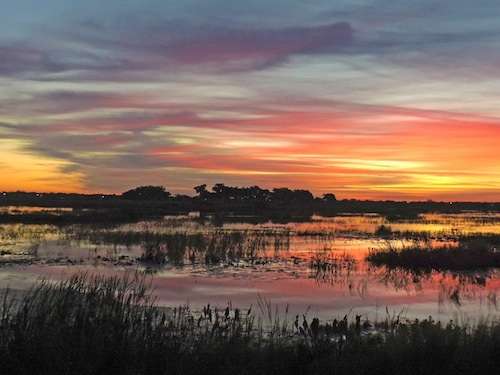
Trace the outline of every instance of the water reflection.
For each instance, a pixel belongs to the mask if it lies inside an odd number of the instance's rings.
[[[189,302],[194,308],[208,303],[226,305],[229,300],[236,306],[245,308],[255,303],[258,293],[278,304],[288,305],[301,315],[309,306],[329,319],[343,316],[352,309],[356,314],[375,314],[379,307],[389,307],[396,310],[408,309],[413,316],[426,317],[440,315],[451,317],[455,314],[487,315],[498,317],[497,293],[500,288],[500,275],[497,269],[467,273],[407,270],[400,268],[375,267],[363,261],[370,248],[380,246],[388,239],[374,234],[381,225],[389,226],[393,237],[397,231],[423,231],[428,234],[429,241],[442,241],[444,234],[454,236],[460,233],[481,233],[500,234],[499,215],[469,213],[461,215],[422,215],[415,221],[391,223],[379,215],[348,215],[331,218],[314,217],[311,222],[279,224],[269,222],[245,223],[226,223],[221,227],[215,228],[209,223],[188,217],[169,217],[162,221],[154,221],[108,227],[77,226],[5,225],[0,226],[0,264],[5,266],[0,271],[0,287],[13,284],[26,286],[40,275],[51,276],[56,280],[81,270],[110,274],[120,274],[128,269],[153,270],[156,289],[162,303],[168,305]],[[190,259],[189,245],[195,246],[188,240],[185,252],[180,252],[175,264],[166,259],[164,265],[155,268],[140,261],[146,238],[165,239],[178,237],[178,241],[198,238],[208,249],[212,237],[215,245],[225,244],[227,251],[216,256],[216,261],[206,263],[201,251]],[[245,259],[240,249],[252,247],[259,237],[268,254],[259,250],[252,259]],[[15,255],[25,260],[16,265]]]
[[[66,207],[47,207],[25,206],[0,206],[0,214],[19,215],[34,213],[42,213],[59,214],[63,212],[67,213],[68,212],[72,212],[74,208]]]
[[[465,307],[477,306],[484,309],[489,313],[495,314],[500,311],[497,300],[497,295],[500,288],[500,270],[496,269],[469,272],[429,271],[381,266],[374,266],[362,260],[356,259],[350,254],[325,250],[313,256],[310,262],[310,276],[319,285],[326,285],[335,289],[347,291],[350,295],[365,299],[370,295],[372,289],[377,289],[376,285],[382,285],[397,292],[403,292],[412,297],[421,297],[425,295],[436,295],[439,313],[444,313],[449,309],[461,309]]]
[[[365,281],[365,272],[362,268],[362,263],[357,260],[352,256],[346,253],[340,254],[331,250],[326,250],[312,256],[310,262],[310,277],[314,278],[319,285],[324,284],[335,286],[346,287],[351,295],[357,294],[362,298],[367,291],[367,285]]]

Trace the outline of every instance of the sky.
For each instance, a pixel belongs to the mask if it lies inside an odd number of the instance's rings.
[[[340,199],[471,201],[500,201],[500,3],[496,0],[421,0],[309,0],[238,1],[220,0],[0,0],[0,191],[120,193],[142,185],[163,185],[170,193],[194,195],[194,187],[205,183],[210,187],[217,183],[242,187],[309,189],[315,196],[333,192]]]

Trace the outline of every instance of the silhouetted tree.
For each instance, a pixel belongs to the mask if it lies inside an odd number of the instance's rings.
[[[323,201],[328,202],[336,202],[336,200],[337,200],[335,195],[331,193],[326,193],[328,194],[323,194]]]
[[[132,189],[122,193],[122,198],[132,200],[164,200],[169,198],[171,194],[165,190],[164,186],[155,186],[149,185],[147,186],[143,186]]]
[[[309,203],[313,201],[314,197],[310,191],[301,189],[292,190],[288,188],[277,188],[273,189],[273,193],[272,200],[277,203],[285,204],[296,203]]]
[[[257,186],[253,186],[249,188],[246,188],[247,196],[246,198],[250,200],[265,201],[270,201],[271,199],[271,194],[269,190],[267,189],[261,189],[261,188]]]
[[[298,189],[293,191],[294,195],[294,198],[293,198],[295,202],[303,203],[307,203],[312,201],[314,200],[314,196],[313,195],[310,191],[301,189]]]
[[[287,204],[292,202],[294,198],[294,194],[293,191],[288,188],[274,188],[273,191],[272,199],[274,202]]]
[[[212,191],[213,191],[217,199],[224,199],[225,196],[227,192],[227,187],[222,183],[217,183],[212,187]]]
[[[207,191],[206,186],[207,188],[207,184],[204,184],[194,187],[195,192],[198,194],[200,199],[205,200],[209,197],[211,193]]]

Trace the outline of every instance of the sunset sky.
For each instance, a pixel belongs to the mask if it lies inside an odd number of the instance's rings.
[[[250,1],[206,0],[0,0],[0,191],[119,193],[143,185],[163,185],[170,193],[194,195],[194,185],[222,183],[231,186],[283,187],[308,189],[316,196],[331,192],[341,199],[500,201],[500,2],[494,0],[393,1],[389,0],[254,0]]]

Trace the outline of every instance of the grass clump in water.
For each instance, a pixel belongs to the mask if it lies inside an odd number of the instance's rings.
[[[410,269],[439,270],[461,271],[488,268],[500,267],[500,252],[487,241],[483,239],[475,239],[469,240],[465,239],[456,245],[446,245],[434,247],[427,241],[414,241],[409,244],[404,243],[399,247],[392,241],[385,241],[383,247],[370,251],[366,259],[373,264],[379,266],[384,265],[390,268],[401,267]]]
[[[209,265],[217,264],[223,262],[244,260],[252,261],[272,255],[276,256],[289,251],[290,243],[290,231],[230,231],[219,230],[207,233],[181,233],[153,234],[142,239],[141,245],[142,251],[141,260],[161,265],[167,263],[182,265],[186,262],[195,263],[203,263]]]

